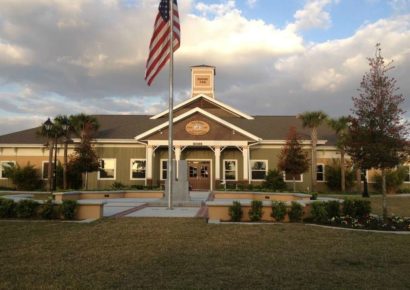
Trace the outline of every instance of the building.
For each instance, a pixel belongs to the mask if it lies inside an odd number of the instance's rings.
[[[192,67],[192,93],[190,98],[174,107],[174,160],[188,160],[188,172],[176,172],[176,174],[188,174],[189,182],[193,190],[212,190],[220,187],[225,182],[237,185],[260,184],[269,170],[277,167],[279,154],[284,144],[290,127],[294,126],[301,135],[303,147],[311,159],[310,130],[303,128],[297,116],[252,116],[219,101],[216,96],[214,88],[216,67],[202,65]],[[89,175],[88,188],[93,189],[109,189],[115,181],[127,185],[144,185],[156,187],[163,185],[167,175],[168,141],[168,109],[154,116],[138,115],[96,115],[101,126],[95,138],[95,148],[101,160],[101,167],[99,171]],[[45,140],[36,135],[38,128],[31,129],[0,136],[0,164],[10,163],[24,165],[29,162],[40,170],[43,178],[47,179],[48,149],[44,146]],[[324,124],[318,131],[317,166],[316,178],[318,190],[325,190],[325,165],[335,159],[339,159],[340,155],[335,145],[336,137],[333,131]],[[312,188],[309,171],[297,178],[297,190],[306,191]],[[0,186],[5,187],[11,186],[10,181],[3,176],[0,171]],[[58,150],[58,159],[62,162],[63,148]],[[285,179],[290,185],[291,181],[284,173]]]

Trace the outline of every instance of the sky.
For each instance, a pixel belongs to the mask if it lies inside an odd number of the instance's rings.
[[[357,96],[362,76],[369,70],[367,58],[374,56],[376,43],[381,43],[382,55],[396,67],[389,74],[396,78],[399,91],[405,98],[403,109],[410,112],[410,0],[178,0],[181,26],[181,48],[175,52],[175,104],[189,99],[191,86],[190,66],[204,64],[216,66],[215,93],[218,100],[252,115],[296,115],[305,111],[322,110],[334,117],[351,114],[352,97]],[[144,82],[145,64],[159,0],[0,0],[0,135],[38,126],[48,118],[61,114],[154,114],[165,110],[168,105],[168,70],[164,69],[149,88]],[[410,119],[410,113],[406,112],[405,118]]]

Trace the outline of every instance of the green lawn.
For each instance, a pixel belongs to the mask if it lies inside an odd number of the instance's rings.
[[[339,289],[410,289],[410,250],[410,235],[398,235],[356,232],[319,228],[301,224],[231,225],[210,225],[198,219],[121,218],[117,219],[106,219],[90,224],[83,224],[56,222],[16,222],[0,221],[0,289],[47,288],[72,288],[76,289],[127,288],[220,289],[250,288]]]

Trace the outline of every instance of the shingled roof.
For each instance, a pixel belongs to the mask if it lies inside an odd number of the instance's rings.
[[[95,138],[105,140],[132,140],[136,136],[162,123],[168,121],[163,118],[157,119],[150,119],[151,116],[145,115],[95,115],[100,125],[100,127]],[[241,118],[221,118],[231,123],[265,140],[285,140],[290,126],[295,126],[297,130],[301,135],[303,139],[310,140],[310,130],[302,127],[301,121],[294,116],[254,116],[254,120],[249,120]],[[0,145],[15,144],[44,144],[47,139],[37,135],[38,127],[21,131],[0,136]],[[318,138],[322,140],[328,140],[327,145],[335,145],[336,137],[333,131],[326,125],[321,125],[318,131]]]

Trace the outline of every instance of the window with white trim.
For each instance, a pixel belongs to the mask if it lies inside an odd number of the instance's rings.
[[[5,175],[5,168],[13,167],[17,164],[16,163],[15,161],[0,161],[0,179],[5,179],[9,178]]]
[[[324,182],[325,180],[325,165],[323,164],[317,164],[316,169],[316,180],[320,182]]]
[[[223,179],[226,180],[233,180],[233,181],[237,180],[237,160],[224,160],[223,165],[224,163]]]
[[[48,172],[49,162],[47,161],[43,161],[42,164],[42,179],[44,180],[48,180]],[[52,173],[53,175],[53,168],[55,167],[52,167]],[[52,162],[52,166],[54,165],[54,162]]]
[[[167,165],[168,161],[166,159],[162,159],[164,160],[161,160],[161,166],[160,179],[162,180],[166,180],[167,178]]]
[[[103,158],[99,160],[99,162],[98,179],[103,180],[115,180],[116,178],[116,159],[112,158]]]
[[[145,179],[146,175],[146,160],[144,159],[131,159],[131,179]]]
[[[406,164],[408,165],[404,165],[404,167],[406,171],[405,170],[406,174],[404,180],[405,183],[410,183],[410,164]]]
[[[267,172],[268,164],[267,160],[251,160],[250,165],[251,163],[251,176],[252,180],[264,180],[266,176]]]
[[[298,174],[294,175],[286,172],[283,172],[283,177],[285,182],[293,182],[293,178],[295,178],[295,182],[303,182],[303,174]]]

